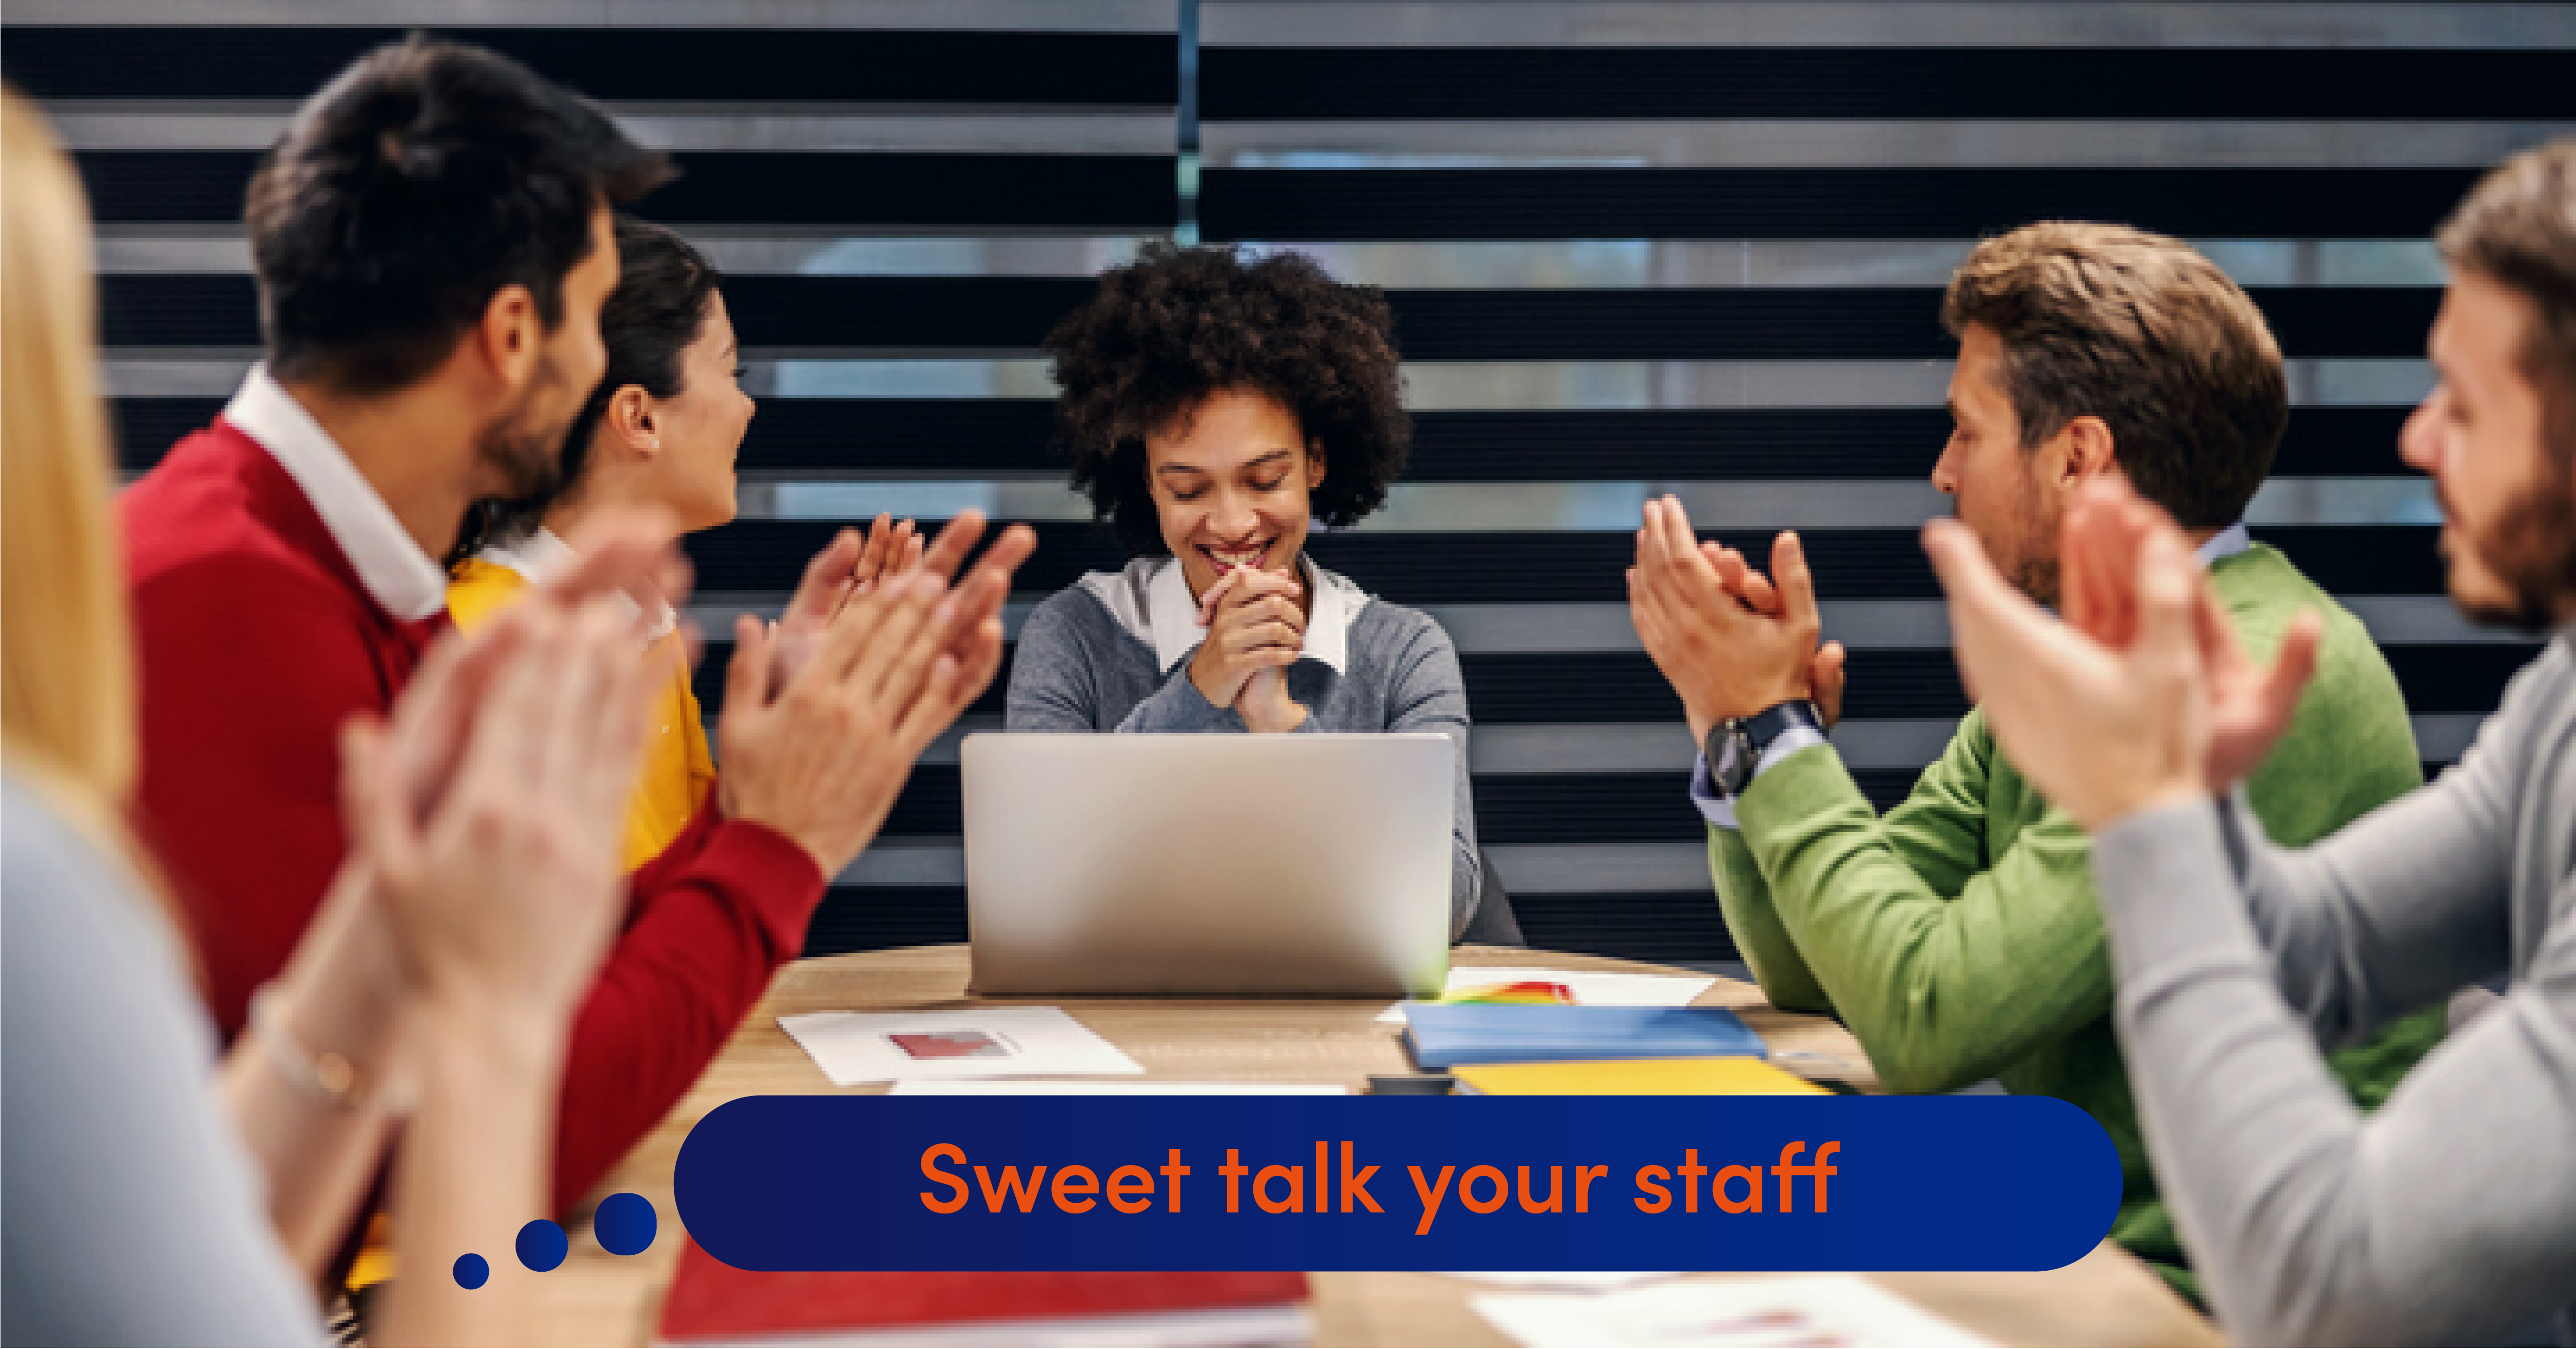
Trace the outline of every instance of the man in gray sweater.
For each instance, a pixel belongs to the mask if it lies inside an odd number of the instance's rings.
[[[2251,770],[2288,722],[2317,647],[2312,620],[2262,669],[2238,649],[2170,520],[2114,485],[2094,491],[2066,520],[2063,627],[2007,587],[1963,528],[1938,522],[1925,540],[1948,590],[1961,669],[2015,763],[2087,827],[2119,985],[2115,1009],[2152,1161],[2218,1314],[2232,1336],[2250,1343],[2490,1342],[2554,1314],[2561,1339],[2576,1344],[2576,646],[2576,140],[2508,160],[2474,190],[2439,238],[2454,276],[2430,342],[2440,381],[2405,429],[2403,455],[2439,482],[2452,596],[2472,616],[2558,635],[2513,682],[2467,756],[2443,777],[2304,851],[2276,849],[2237,796],[2212,801]],[[2429,1055],[2374,1116],[2359,1113],[2328,1072],[2320,1051],[2498,974],[2510,980],[2503,998]]]

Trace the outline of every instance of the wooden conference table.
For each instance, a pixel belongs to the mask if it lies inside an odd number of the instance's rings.
[[[778,1015],[831,1010],[894,1011],[968,1006],[966,947],[938,946],[813,959],[790,965],[691,1092],[615,1171],[601,1192],[634,1191],[654,1203],[662,1224],[653,1246],[638,1257],[614,1257],[599,1248],[586,1221],[566,1223],[572,1250],[563,1267],[535,1281],[545,1340],[565,1344],[653,1343],[663,1301],[683,1245],[673,1195],[673,1170],[681,1143],[697,1121],[720,1104],[743,1095],[837,1092],[776,1022]],[[1005,999],[1060,1005],[1146,1067],[1146,1080],[1340,1083],[1364,1091],[1368,1075],[1411,1071],[1394,1027],[1373,1020],[1385,1002],[1074,999]],[[2220,1343],[2212,1326],[2189,1309],[2145,1266],[2107,1243],[2070,1267],[2045,1273],[1879,1275],[1880,1284],[2005,1344],[2204,1345]],[[1318,1345],[1499,1345],[1511,1343],[1469,1310],[1470,1284],[1440,1275],[1419,1273],[1320,1273],[1311,1278]],[[1721,978],[1699,1003],[1734,1009],[1795,1067],[1871,1087],[1864,1056],[1854,1038],[1828,1019],[1771,1010],[1755,985]],[[1681,973],[1623,961],[1517,949],[1468,947],[1457,950],[1454,963]]]

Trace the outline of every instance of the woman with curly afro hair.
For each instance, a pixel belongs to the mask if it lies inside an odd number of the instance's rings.
[[[1007,700],[1011,731],[1304,733],[1435,731],[1458,745],[1451,894],[1452,936],[1517,943],[1520,935],[1497,886],[1488,903],[1467,772],[1468,709],[1459,663],[1446,633],[1426,614],[1375,599],[1351,580],[1316,566],[1303,550],[1311,523],[1346,527],[1383,505],[1410,440],[1389,308],[1374,288],[1340,284],[1304,255],[1247,258],[1228,248],[1153,244],[1102,275],[1097,295],[1050,334],[1061,442],[1074,459],[1072,480],[1133,556],[1122,572],[1089,574],[1033,611],[1019,639]]]

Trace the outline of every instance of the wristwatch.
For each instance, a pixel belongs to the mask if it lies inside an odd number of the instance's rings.
[[[1826,731],[1821,713],[1813,702],[1804,698],[1780,703],[1750,717],[1725,719],[1711,729],[1704,748],[1712,779],[1724,797],[1733,798],[1744,790],[1765,752],[1783,733],[1796,726],[1807,726],[1821,735]]]

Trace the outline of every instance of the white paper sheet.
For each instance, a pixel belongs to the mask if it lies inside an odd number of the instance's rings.
[[[1350,1094],[1345,1086],[1334,1084],[1139,1082],[1092,1080],[907,1080],[895,1082],[888,1095],[965,1095],[988,1096],[1040,1095],[1223,1096],[1334,1096]]]
[[[1453,967],[1449,972],[1445,992],[1452,997],[1469,990],[1521,982],[1545,982],[1563,985],[1580,1006],[1686,1007],[1715,983],[1714,977],[1658,975],[1529,967]],[[1400,1024],[1404,1021],[1403,1002],[1383,1010],[1375,1019],[1380,1023]]]
[[[971,1010],[901,1013],[826,1012],[782,1017],[778,1021],[836,1086],[910,1080],[1139,1074],[1143,1068],[1105,1039],[1056,1007],[997,1007]]]
[[[1535,1271],[1495,1271],[1491,1272],[1447,1272],[1448,1277],[1504,1288],[1595,1293],[1607,1292],[1684,1276],[1681,1272]]]
[[[1979,1347],[1991,1343],[1864,1280],[1842,1274],[1739,1281],[1672,1283],[1598,1295],[1484,1294],[1469,1299],[1476,1313],[1520,1343],[1539,1349],[1608,1345],[1620,1349],[1677,1349],[1683,1345],[1755,1349],[1805,1345]]]

